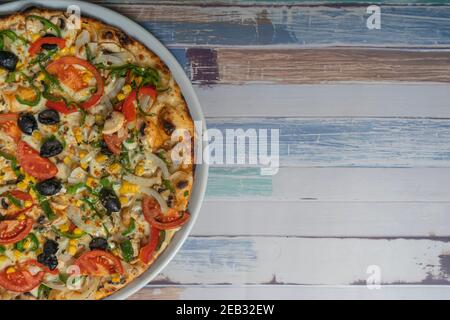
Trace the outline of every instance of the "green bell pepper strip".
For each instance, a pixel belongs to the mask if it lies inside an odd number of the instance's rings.
[[[25,245],[26,241],[31,241],[33,245],[32,246],[29,250],[30,251],[36,251],[39,247],[39,242],[35,234],[34,233],[30,233],[27,237],[20,241],[15,244],[15,249],[21,252],[23,252],[27,249],[25,249]]]
[[[4,36],[8,37],[12,42],[19,40],[25,44],[28,44],[28,42],[24,37],[17,35],[14,31],[10,30],[4,30],[0,31],[0,50],[3,50],[4,46]]]
[[[7,199],[8,197],[9,202],[13,204],[15,206],[21,209],[23,208],[23,204],[22,201],[16,198],[9,193],[7,194],[6,195]]]
[[[119,244],[122,251],[122,256],[125,261],[128,262],[132,261],[134,256],[134,250],[130,240],[128,239]]]
[[[48,200],[38,192],[38,191],[34,185],[31,186],[31,187],[34,192],[36,193],[38,200],[39,204],[41,208],[44,212],[49,220],[53,220],[57,217],[55,213],[53,211]]]
[[[85,184],[80,182],[73,185],[68,186],[67,188],[67,192],[70,194],[75,194],[77,193],[84,188],[86,188]]]
[[[165,230],[161,230],[159,236],[158,244],[155,250],[156,251],[158,251],[161,247],[165,239],[166,235],[166,234]]]
[[[135,231],[136,227],[135,220],[132,218],[131,217],[130,223],[127,229],[123,232],[122,233],[123,236],[127,236],[131,234]]]
[[[78,239],[86,235],[86,232],[83,231],[79,234],[75,234],[68,232],[66,232],[62,231],[55,227],[52,227],[52,230],[59,235],[63,237],[65,237],[69,239]]]
[[[0,245],[0,254],[3,254],[6,250],[6,248],[5,247]]]
[[[50,293],[52,289],[43,284],[41,284],[38,289],[38,294],[37,294],[39,299],[44,298],[48,298],[49,294]]]
[[[53,23],[47,19],[44,18],[36,15],[30,15],[25,18],[27,19],[35,19],[39,21],[44,25],[44,29],[47,30],[51,29],[55,31],[58,37],[61,38],[62,36],[61,29]]]

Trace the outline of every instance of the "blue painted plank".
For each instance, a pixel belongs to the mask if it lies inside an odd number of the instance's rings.
[[[167,45],[203,45],[212,46],[235,45],[247,46],[252,45],[285,45],[306,46],[329,45],[388,46],[450,46],[450,8],[446,6],[381,6],[381,30],[369,30],[365,24],[368,17],[366,5],[344,6],[317,6],[297,5],[276,7],[270,6],[244,7],[222,6],[215,7],[191,6],[167,6],[167,11],[159,9],[155,15],[156,6],[142,5],[142,10],[127,6],[112,6],[135,19]]]
[[[227,129],[278,129],[280,137],[279,149],[280,155],[280,163],[282,167],[364,167],[368,168],[377,167],[450,167],[450,121],[445,119],[428,119],[338,118],[278,118],[264,119],[240,118],[238,119],[208,119],[208,128],[214,128],[220,130],[224,136]],[[228,147],[236,142],[225,140]]]

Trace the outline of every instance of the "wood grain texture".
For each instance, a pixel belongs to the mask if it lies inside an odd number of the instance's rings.
[[[259,45],[322,46],[340,46],[344,45],[398,47],[447,47],[450,43],[450,11],[447,6],[382,6],[382,30],[371,31],[366,27],[366,19],[370,16],[366,13],[367,5],[341,6],[319,6],[304,4],[296,4],[288,6],[222,6],[142,4],[134,6],[117,4],[109,7],[138,21],[167,45],[187,45],[204,46],[237,45],[242,46]]]
[[[330,202],[293,200],[280,202],[267,199],[248,201],[234,199],[232,200],[208,200],[203,204],[201,212],[192,232],[192,236],[255,236],[288,237],[300,236],[305,237],[369,237],[373,238],[406,237],[450,237],[449,227],[450,223],[450,202],[352,202],[340,201]]]
[[[364,284],[368,277],[367,268],[373,265],[379,266],[381,273],[381,282],[395,284],[433,284],[448,285],[449,255],[450,244],[448,241],[425,239],[346,239],[324,238],[280,237],[191,237],[185,243],[179,253],[162,273],[152,284],[156,285],[167,284],[199,285],[206,284],[278,284],[337,285]]]
[[[250,129],[257,133],[262,129],[279,129],[279,142],[280,164],[283,168],[287,166],[308,167],[449,167],[450,159],[448,151],[450,147],[450,124],[448,120],[442,119],[348,118],[274,118],[270,119],[236,118],[230,119],[222,118],[208,119],[208,128],[221,130],[224,140],[224,144],[227,149],[223,151],[222,165],[226,157],[226,150],[230,150],[236,143],[236,139],[226,139],[226,131],[241,129],[245,130]],[[253,142],[254,148],[250,148],[247,153],[257,158],[257,148]],[[244,161],[245,154],[241,152],[235,159]],[[217,165],[221,165],[219,156]]]
[[[266,50],[249,49],[245,50],[223,49],[217,51],[217,62],[220,81],[224,83],[243,83],[252,82],[304,84],[338,82],[400,82],[404,81],[415,82],[450,82],[450,56],[448,52],[385,50],[350,49],[340,48],[324,49],[284,50],[280,49]]]
[[[250,84],[246,83],[245,90],[239,85],[220,85],[208,86],[196,85],[195,89],[209,122],[215,120],[211,118],[268,118],[349,117],[397,117],[410,118],[414,117],[443,118],[450,118],[450,110],[448,101],[450,101],[450,86],[446,84],[340,84],[303,85],[269,84]]]
[[[179,285],[169,285],[165,286],[155,285],[149,285],[130,298],[132,300],[173,300],[177,299],[186,300],[208,300],[212,299],[241,300],[249,299],[264,300],[307,300],[318,299],[322,300],[349,299],[377,299],[381,300],[390,299],[394,300],[403,299],[421,300],[425,299],[448,300],[450,297],[449,289],[445,286],[427,285],[384,285],[378,290],[370,290],[366,286],[358,285],[349,286],[297,285],[281,285],[268,284],[264,285],[191,285],[187,286]]]

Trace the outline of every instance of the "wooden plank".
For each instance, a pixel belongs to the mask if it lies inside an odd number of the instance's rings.
[[[256,82],[305,84],[318,83],[353,82],[450,82],[450,57],[448,52],[359,49],[334,48],[332,49],[324,49],[284,50],[280,49],[266,50],[250,49],[244,50],[224,49],[218,50],[217,55],[218,70],[221,83],[233,83]],[[197,80],[194,75],[193,80]]]
[[[450,202],[353,202],[285,201],[281,202],[264,199],[257,201],[244,201],[237,199],[228,201],[221,200],[215,201],[207,200],[203,205],[198,219],[191,234],[195,236],[286,236],[319,237],[445,237],[450,236],[450,231],[448,227],[450,223]]]
[[[222,158],[222,165],[226,157],[226,151],[231,149],[236,143],[236,139],[226,138],[227,129],[232,134],[236,129],[251,130],[262,135],[262,129],[279,129],[279,150],[281,166],[319,167],[450,167],[450,121],[442,119],[356,118],[263,118],[259,119],[249,118],[215,118],[208,120],[208,128],[220,130],[223,136],[224,146]],[[248,153],[257,158],[256,140],[254,140]],[[245,155],[242,151],[234,160],[243,160]],[[221,164],[217,155],[217,165]]]
[[[367,273],[368,267],[379,266],[380,283],[385,284],[448,284],[448,276],[450,264],[449,252],[450,245],[448,241],[425,239],[346,239],[324,238],[272,237],[190,237],[185,243],[179,253],[162,273],[152,284],[158,285],[165,284],[201,284],[274,284],[337,285],[364,284],[371,274]]]
[[[329,46],[343,45],[408,47],[407,46],[435,47],[450,46],[450,11],[447,6],[382,6],[382,29],[373,31],[367,28],[366,19],[370,16],[366,13],[367,5],[343,6],[314,6],[298,4],[287,6],[225,6],[141,4],[135,6],[117,4],[109,7],[138,21],[167,45],[193,45],[212,46],[235,45],[247,46],[252,45]]]
[[[208,199],[213,200],[232,199],[247,200],[296,201],[347,201],[370,202],[378,201],[387,202],[427,201],[432,202],[450,201],[450,193],[447,191],[450,179],[450,168],[281,168],[275,176],[261,176],[256,168],[252,175],[249,171],[246,176],[241,176],[240,171],[234,171],[230,168],[221,168],[224,180],[218,175],[215,184],[209,184],[207,188],[214,188],[214,193],[207,193]],[[261,192],[245,193],[245,188],[238,188],[247,181],[251,177],[251,185],[256,187],[260,182],[268,185]],[[236,187],[237,191],[229,190]],[[246,168],[242,170],[250,170]]]
[[[400,85],[392,84],[344,84],[300,85],[287,85],[245,84],[245,91],[241,85],[194,86],[201,103],[205,116],[210,118],[253,117],[417,117],[450,118],[450,109],[447,104],[450,99],[450,86],[446,84],[404,84]]]
[[[275,49],[242,47],[236,48],[171,48],[172,52],[195,84],[231,84],[256,83],[299,84],[361,82],[411,82],[415,83],[428,82],[449,82],[450,61],[448,50],[416,51],[408,50],[351,48],[341,48],[289,49],[283,48]]]
[[[90,2],[102,4],[129,4],[133,5],[146,4],[154,4],[187,5],[207,5],[211,6],[222,5],[256,6],[262,5],[283,6],[295,4],[299,4],[299,0],[283,0],[279,1],[269,0],[181,0],[160,0],[156,1],[142,0],[94,0]],[[450,3],[448,0],[376,0],[369,2],[372,4],[391,4],[395,5],[402,4],[446,4]],[[342,4],[367,4],[367,0],[308,0],[304,1],[302,0],[300,4],[307,5],[319,5]],[[6,2],[11,2],[11,0],[3,0]]]
[[[192,285],[187,286],[179,285],[158,286],[160,285],[149,285],[130,298],[130,300],[204,300],[275,300],[305,300],[314,299],[326,300],[330,299],[335,300],[359,299],[396,300],[400,299],[413,300],[419,299],[444,300],[450,299],[450,292],[446,286],[420,285],[396,285],[382,286],[379,290],[369,289],[365,286],[318,286],[296,285]]]

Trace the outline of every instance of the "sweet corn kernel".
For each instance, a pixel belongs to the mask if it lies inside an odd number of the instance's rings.
[[[28,250],[30,249],[32,245],[32,241],[27,238],[24,243],[24,247],[27,251]]]
[[[21,182],[17,184],[17,186],[19,189],[24,191],[25,190],[28,188],[28,183],[24,181],[21,181]]]
[[[142,165],[137,165],[135,169],[135,174],[138,176],[142,176],[144,174],[145,170],[144,166]]]
[[[76,204],[79,208],[83,203],[83,201],[79,200],[78,201],[77,199]]]
[[[121,168],[121,165],[118,163],[115,163],[111,164],[108,168],[109,172],[113,174],[119,172]]]
[[[87,164],[89,163],[81,163],[81,168],[85,170],[87,169],[89,165]]]
[[[43,140],[42,139],[42,134],[38,131],[33,131],[32,135],[33,137],[34,138],[39,141]]]
[[[80,159],[82,159],[89,153],[85,150],[81,150],[80,149],[79,154]]]
[[[21,258],[23,255],[20,251],[16,250],[14,250],[14,255],[17,260]]]
[[[7,274],[10,274],[15,272],[17,270],[13,267],[8,267],[6,271]]]
[[[69,229],[69,225],[67,224],[63,224],[60,228],[61,231],[63,232],[67,232]]]
[[[16,69],[21,69],[21,68],[23,65],[24,64],[19,61],[16,65]]]
[[[36,192],[32,189],[31,188],[30,192],[29,192],[33,199],[37,199],[38,198]]]
[[[24,207],[27,208],[32,206],[33,202],[31,201],[25,201],[24,203]]]
[[[75,246],[69,246],[68,251],[69,254],[71,255],[75,255],[77,252],[77,247]]]
[[[126,95],[122,93],[120,93],[117,95],[117,99],[120,101],[124,100],[126,97]]]
[[[60,52],[61,55],[68,55],[70,53],[69,48],[65,47],[66,48],[63,48]]]
[[[91,177],[88,177],[86,181],[86,185],[92,188],[95,188],[97,185],[97,183],[95,179]]]
[[[40,81],[44,80],[45,76],[44,73],[41,72],[41,74],[40,72],[37,78],[38,81]]]
[[[96,159],[95,157],[96,162],[101,163],[102,163],[107,160],[107,156],[103,154],[100,154],[96,156]]]
[[[66,156],[63,160],[63,161],[66,165],[70,165],[71,163],[72,162],[70,157]]]
[[[70,49],[70,54],[73,55],[76,53],[76,49],[75,46],[72,46]]]
[[[79,128],[74,128],[73,131],[74,135],[76,140],[79,144],[83,142],[83,139],[81,131]]]
[[[84,73],[82,77],[83,82],[88,83],[89,83],[92,78],[92,76],[88,73]]]
[[[77,246],[77,240],[76,239],[73,239],[69,240],[69,246]]]
[[[75,235],[79,235],[83,234],[83,231],[81,229],[77,228],[75,228],[73,232]]]
[[[121,185],[121,186],[119,190],[120,193],[123,194],[138,193],[139,191],[139,186],[135,184],[130,183],[126,181]]]
[[[95,117],[95,121],[97,122],[101,122],[103,119],[102,115],[98,114],[96,114]]]
[[[25,214],[20,214],[17,218],[17,220],[21,221],[26,219],[26,218]]]
[[[129,85],[125,85],[122,90],[124,94],[129,94],[132,90],[131,86]]]
[[[120,196],[119,200],[120,200],[121,205],[125,206],[126,205],[128,204],[128,198],[125,196]]]
[[[32,34],[32,40],[33,42],[40,38],[41,37],[39,33],[34,33],[36,34]]]
[[[112,282],[115,283],[119,283],[121,279],[120,280],[120,276],[116,275],[114,275],[111,279]]]

